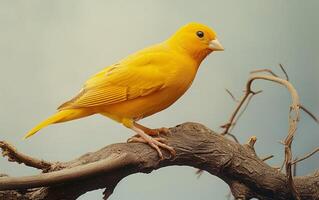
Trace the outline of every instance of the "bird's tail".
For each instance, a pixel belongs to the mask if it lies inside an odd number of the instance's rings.
[[[41,129],[51,124],[63,122],[72,120],[84,117],[92,114],[92,113],[85,110],[77,109],[68,109],[64,110],[61,110],[51,116],[45,120],[40,123],[27,133],[24,137],[24,139],[26,139],[30,137],[36,133]]]

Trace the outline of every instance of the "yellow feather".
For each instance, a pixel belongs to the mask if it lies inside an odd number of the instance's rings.
[[[51,116],[45,120],[40,123],[27,133],[24,137],[24,139],[26,139],[30,137],[36,133],[41,129],[51,124],[63,122],[72,120],[77,119],[82,117],[87,116],[91,114],[92,113],[86,110],[78,110],[72,109],[70,110],[63,110],[56,113]]]

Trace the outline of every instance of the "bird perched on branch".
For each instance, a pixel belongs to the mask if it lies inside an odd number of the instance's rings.
[[[182,27],[168,39],[163,42],[141,50],[125,58],[117,63],[107,67],[87,80],[79,94],[72,99],[62,104],[56,113],[36,126],[24,136],[26,138],[30,137],[41,129],[51,124],[64,122],[81,118],[95,114],[101,114],[114,120],[133,130],[137,135],[128,141],[147,143],[157,151],[160,158],[164,158],[159,147],[169,150],[173,155],[175,153],[174,149],[166,144],[163,138],[159,137],[159,133],[165,132],[166,128],[158,129],[151,129],[138,124],[137,121],[167,108],[183,95],[190,86],[194,79],[199,66],[205,57],[214,51],[221,51],[224,49],[217,39],[216,33],[212,29],[205,25],[197,23],[189,23]]]

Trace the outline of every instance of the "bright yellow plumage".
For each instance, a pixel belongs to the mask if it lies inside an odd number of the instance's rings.
[[[211,52],[217,50],[224,50],[216,38],[216,34],[207,26],[196,23],[190,23],[183,27],[167,40],[161,43],[139,51],[131,55],[117,63],[106,68],[101,71],[87,80],[80,93],[74,98],[60,106],[57,113],[41,123],[25,135],[25,138],[30,137],[42,128],[50,124],[68,121],[79,118],[98,113],[111,118],[123,124],[127,127],[132,129],[142,136],[149,144],[153,142],[158,146],[166,148],[165,146],[158,144],[145,136],[140,131],[148,133],[146,128],[138,124],[134,126],[135,122],[140,119],[149,116],[166,108],[176,101],[190,86],[196,74],[198,68],[202,60]],[[136,127],[143,127],[144,129]]]

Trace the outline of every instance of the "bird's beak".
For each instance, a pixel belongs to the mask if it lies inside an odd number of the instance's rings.
[[[224,49],[220,42],[219,43],[218,39],[213,39],[215,40],[211,40],[209,44],[209,48],[214,51],[224,51]]]

